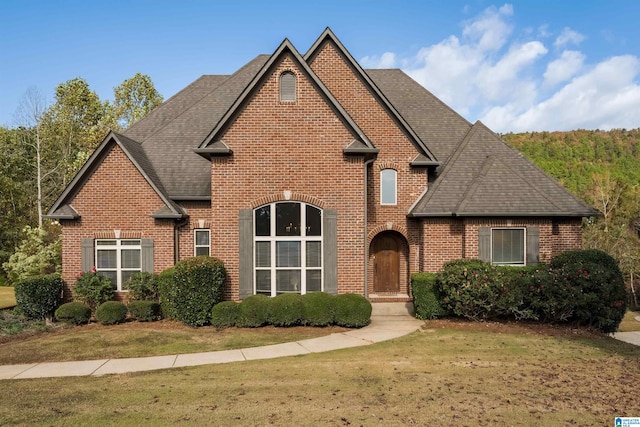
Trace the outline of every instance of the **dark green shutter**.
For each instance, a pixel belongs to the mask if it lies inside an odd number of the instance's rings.
[[[491,227],[480,227],[479,229],[478,236],[479,240],[478,245],[478,251],[479,249],[478,258],[481,260],[487,262],[491,262]]]
[[[337,294],[338,289],[337,288],[338,283],[337,272],[337,211],[327,209],[323,211],[323,235],[324,275],[324,291],[333,294]]]
[[[81,256],[81,267],[83,272],[87,272],[92,271],[95,265],[94,239],[86,238],[82,239]]]
[[[241,300],[253,294],[253,223],[252,219],[253,213],[253,209],[248,209],[239,211],[239,295]]]
[[[526,264],[534,266],[538,264],[539,260],[539,227],[528,227],[526,230]]]
[[[154,244],[153,239],[141,239],[141,268],[143,272],[147,272],[154,273]]]

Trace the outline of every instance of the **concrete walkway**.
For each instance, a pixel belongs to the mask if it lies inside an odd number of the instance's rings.
[[[172,368],[225,363],[309,354],[367,345],[403,336],[419,329],[425,323],[410,316],[406,304],[388,303],[375,303],[370,325],[363,328],[321,337],[292,342],[259,347],[211,352],[135,358],[25,364],[0,366],[0,379],[19,379],[78,376],[98,376]]]

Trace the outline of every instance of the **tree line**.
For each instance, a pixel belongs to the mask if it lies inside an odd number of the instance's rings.
[[[130,126],[163,102],[163,97],[157,92],[150,77],[137,72],[133,77],[125,80],[115,88],[113,101],[102,101],[83,78],[78,77],[59,84],[56,88],[53,102],[48,104],[37,88],[32,87],[25,92],[15,114],[15,128],[0,128],[0,266],[5,266],[4,270],[0,269],[0,283],[25,275],[50,272],[59,262],[59,227],[43,219],[44,214],[110,130],[120,131]]]
[[[504,140],[527,156],[535,164],[557,180],[577,196],[598,210],[602,215],[585,221],[583,229],[583,241],[585,248],[600,249],[610,254],[618,261],[632,292],[635,305],[637,305],[636,288],[635,284],[640,271],[640,130],[613,129],[609,131],[593,130],[577,130],[565,132],[537,132],[502,135]]]

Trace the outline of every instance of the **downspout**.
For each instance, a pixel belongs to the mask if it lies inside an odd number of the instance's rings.
[[[174,227],[174,264],[180,261],[180,252],[179,248],[180,242],[179,234],[180,232],[180,228],[188,224],[190,218],[186,217],[181,221],[176,221]]]
[[[374,162],[375,158],[364,161],[364,166],[364,222],[364,227],[363,225],[364,233],[363,239],[364,249],[364,295],[368,300],[368,258],[369,254],[368,239],[368,226],[367,228],[368,216],[367,208],[368,202],[368,165]]]

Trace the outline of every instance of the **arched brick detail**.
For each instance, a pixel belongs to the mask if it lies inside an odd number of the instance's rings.
[[[257,208],[264,205],[277,202],[284,202],[289,201],[306,203],[317,207],[324,210],[324,201],[316,197],[308,195],[297,193],[292,192],[288,198],[285,196],[284,192],[281,193],[273,194],[256,199],[251,202],[251,205],[253,209]]]
[[[370,230],[367,236],[368,244],[370,245],[375,236],[382,232],[387,231],[393,231],[397,232],[402,235],[410,246],[416,243],[411,239],[407,229],[403,226],[390,222],[383,225],[380,225]]]
[[[399,165],[395,162],[391,161],[382,161],[376,164],[379,172],[385,169],[392,169],[397,171],[401,170],[400,169]]]

